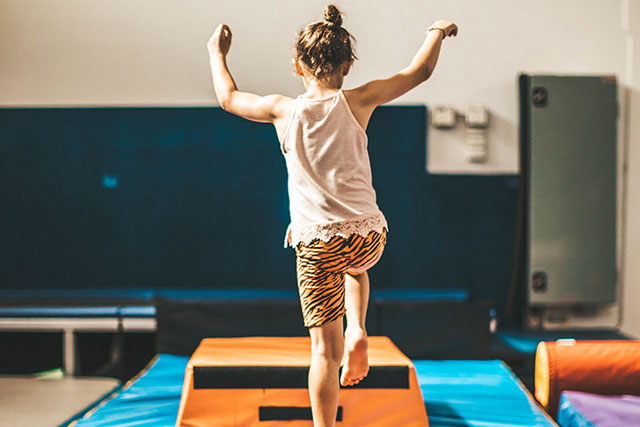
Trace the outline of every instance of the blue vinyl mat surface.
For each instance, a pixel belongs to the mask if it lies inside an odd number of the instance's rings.
[[[535,402],[509,368],[500,360],[478,361],[414,361],[431,427],[470,426],[555,426]],[[171,427],[175,425],[188,357],[165,354],[159,354],[141,373],[108,398],[70,425],[76,427],[121,427],[125,426],[146,427]]]
[[[499,360],[476,361],[472,360],[447,360],[441,361],[419,360],[414,362],[431,427],[472,426],[508,427],[515,426],[556,426],[552,420],[536,403],[534,399],[506,364]]]

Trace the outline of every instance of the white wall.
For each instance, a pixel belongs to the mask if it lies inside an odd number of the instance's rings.
[[[218,22],[229,23],[235,38],[228,62],[240,88],[264,94],[272,92],[294,96],[302,91],[301,81],[290,70],[290,52],[295,31],[305,23],[321,18],[325,0],[234,1],[192,0],[0,0],[0,105],[212,105],[216,103],[209,75],[206,42]],[[336,2],[346,11],[345,26],[357,37],[360,58],[344,86],[349,87],[393,73],[408,64],[422,41],[424,32],[434,19],[442,17],[456,22],[460,28],[459,38],[446,40],[437,70],[430,81],[401,98],[396,103],[449,104],[461,109],[468,104],[486,105],[491,111],[490,150],[487,164],[473,166],[465,161],[461,125],[456,131],[430,131],[429,171],[439,173],[517,173],[517,75],[519,71],[560,73],[621,74],[624,70],[624,34],[621,27],[621,1],[579,0],[458,0],[436,1],[414,0],[344,0]]]
[[[640,339],[640,120],[640,55],[640,0],[623,0],[623,7],[626,12],[623,24],[627,27],[627,49],[628,65],[624,77],[625,83],[628,88],[628,98],[626,107],[627,139],[627,161],[626,212],[626,227],[623,243],[624,250],[623,291],[622,295],[623,309],[623,317],[622,330]]]

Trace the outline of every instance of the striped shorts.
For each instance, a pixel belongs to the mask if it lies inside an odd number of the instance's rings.
[[[295,249],[297,257],[296,261],[298,285],[305,327],[316,327],[341,318],[345,312],[345,273],[361,274],[377,263],[381,256],[386,242],[386,230],[381,233],[373,231],[366,237],[356,234],[346,238],[339,236],[334,236],[328,243],[317,239],[307,245],[300,243]]]

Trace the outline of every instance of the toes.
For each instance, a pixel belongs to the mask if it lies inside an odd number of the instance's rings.
[[[342,372],[340,379],[340,384],[343,386],[352,386],[357,384],[364,380],[367,377],[369,369],[367,369],[367,371],[362,375],[351,377],[347,371]]]
[[[340,381],[342,386],[351,386],[356,384],[360,381],[357,379],[345,378]]]
[[[350,378],[345,375],[343,375],[340,379],[340,384],[343,386],[350,386],[358,384],[360,382],[366,378],[367,374],[365,373],[366,374],[358,377]]]

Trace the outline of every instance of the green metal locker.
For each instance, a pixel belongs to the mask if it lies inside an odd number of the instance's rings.
[[[545,305],[608,304],[616,301],[617,268],[616,264],[617,136],[617,84],[614,76],[559,76],[522,74],[520,78],[521,128],[521,170],[525,183],[524,272],[526,279],[527,301],[530,306]]]

